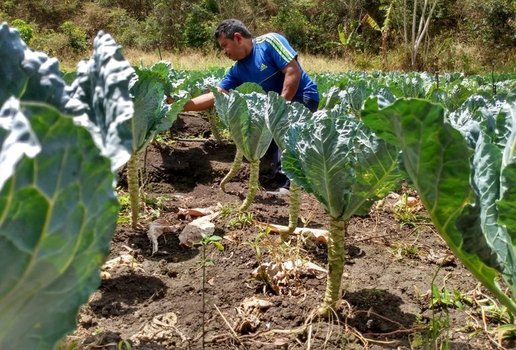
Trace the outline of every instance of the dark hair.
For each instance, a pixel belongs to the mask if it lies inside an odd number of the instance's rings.
[[[252,37],[251,33],[248,29],[240,20],[234,19],[226,19],[219,24],[216,29],[214,33],[215,40],[219,38],[223,33],[227,39],[233,39],[235,33],[239,33],[245,38],[250,38]]]

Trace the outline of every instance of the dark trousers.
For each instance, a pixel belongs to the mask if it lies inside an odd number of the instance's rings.
[[[273,140],[270,145],[267,153],[272,154],[272,159],[274,170],[274,176],[277,180],[278,186],[287,188],[289,185],[289,181],[285,174],[281,170],[281,151]],[[312,100],[305,97],[303,100],[298,99],[294,99],[293,102],[298,102],[302,104],[308,108],[312,112],[317,111],[319,101]]]

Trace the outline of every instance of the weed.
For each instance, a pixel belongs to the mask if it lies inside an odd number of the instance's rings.
[[[61,340],[58,344],[56,348],[58,350],[74,350],[79,349],[79,341],[71,336],[67,336]]]
[[[503,348],[501,345],[504,340],[514,341],[516,338],[516,325],[514,322],[514,317],[509,313],[507,308],[498,304],[493,298],[480,291],[480,286],[473,293],[473,299],[476,306],[478,306],[480,310],[480,314],[483,324],[483,328],[488,334],[492,334],[495,338],[494,342],[501,348]]]
[[[432,311],[432,315],[426,328],[426,332],[414,334],[411,344],[415,347],[426,349],[450,349],[451,344],[449,340],[451,335],[449,309],[451,308],[464,310],[464,305],[473,305],[473,299],[457,290],[451,291],[446,287],[446,278],[441,289],[436,285],[435,281],[441,267],[439,267],[433,277],[431,284],[431,298],[429,307]]]
[[[271,232],[269,227],[265,227],[267,228],[260,230],[258,234],[256,235],[254,239],[246,241],[244,244],[248,245],[254,250],[258,264],[261,264],[263,260],[263,252],[261,247],[261,243],[264,238],[265,237],[269,236],[270,232]]]
[[[393,206],[393,214],[395,218],[400,224],[402,226],[406,225],[410,225],[415,226],[415,224],[418,220],[417,212],[419,209],[417,206],[413,205],[409,202],[409,196],[405,191],[401,196],[399,201]]]
[[[166,208],[166,203],[170,198],[166,196],[148,196],[145,192],[141,191],[142,195],[141,195],[144,208],[143,207],[144,215],[145,219],[155,220],[161,216],[161,211]]]
[[[194,243],[194,245],[200,245],[202,248],[202,254],[201,259],[199,262],[202,267],[202,286],[201,290],[202,294],[202,349],[205,349],[205,292],[206,270],[206,266],[213,266],[215,262],[211,259],[206,259],[206,248],[208,245],[212,245],[220,251],[224,251],[224,246],[220,243],[221,237],[216,235],[203,235],[203,238],[199,241]]]
[[[445,308],[455,308],[460,310],[464,310],[465,305],[473,305],[473,299],[465,294],[457,290],[450,291],[444,284],[440,289],[432,282],[432,295],[429,307],[433,309]]]
[[[418,257],[420,252],[418,246],[414,244],[410,244],[405,242],[394,242],[389,248],[390,252],[394,255],[397,260],[401,260],[405,257],[410,259],[414,259]]]
[[[241,211],[234,205],[227,204],[220,207],[220,218],[226,220],[227,227],[231,230],[238,229],[242,229],[252,225],[254,218],[253,213],[248,211]]]
[[[132,346],[131,346],[130,342],[124,339],[123,339],[119,341],[117,345],[117,350],[132,350]]]
[[[130,224],[131,222],[130,200],[129,195],[128,193],[125,193],[119,190],[117,195],[120,206],[119,215],[118,213],[117,223],[118,225],[123,224]]]
[[[219,209],[220,211],[220,216],[222,219],[226,219],[230,217],[236,210],[237,209],[233,206],[229,204],[223,204],[225,205],[221,205]]]
[[[161,132],[163,133],[156,134],[152,142],[155,144],[158,143],[156,144],[167,146],[173,146],[176,142],[171,136],[170,134],[166,132]]]
[[[314,210],[310,210],[306,216],[301,216],[300,219],[303,225],[303,227],[308,227],[311,221],[312,221],[315,214],[315,212]]]

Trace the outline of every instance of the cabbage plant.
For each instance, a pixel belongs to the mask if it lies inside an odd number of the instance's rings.
[[[215,107],[218,114],[222,121],[228,129],[237,149],[234,163],[230,171],[220,184],[223,190],[224,186],[234,174],[238,171],[243,156],[250,162],[250,173],[248,193],[239,210],[243,211],[247,210],[253,201],[259,186],[259,170],[260,160],[266,152],[272,140],[272,135],[266,126],[265,119],[266,96],[257,84],[245,83],[237,90],[232,90],[228,95],[214,90],[215,98]]]
[[[315,113],[309,118],[305,118],[291,125],[286,136],[282,162],[283,170],[309,193],[313,194],[323,206],[330,220],[328,247],[328,275],[326,291],[323,302],[317,312],[325,317],[336,304],[340,296],[341,282],[345,256],[345,245],[344,240],[350,218],[354,215],[365,215],[375,199],[383,197],[395,187],[399,179],[399,173],[397,165],[397,149],[379,139],[357,119],[350,115],[332,111],[321,110]]]
[[[68,87],[60,77],[57,60],[29,49],[16,32],[3,23],[0,27],[0,76],[0,208],[0,348],[4,350],[16,349],[53,349],[60,338],[73,329],[79,308],[100,283],[99,269],[108,253],[110,241],[115,228],[119,205],[113,187],[115,177],[112,170],[128,159],[129,152],[125,122],[132,116],[133,108],[129,93],[129,81],[134,71],[121,55],[119,48],[108,34],[100,32],[95,39],[92,58],[82,64],[80,80]]]
[[[289,105],[285,99],[275,92],[268,92],[266,108],[265,121],[268,128],[271,132],[274,140],[281,152],[286,148],[285,141],[285,136],[292,123],[309,118],[313,115],[306,107],[296,101]],[[293,233],[297,225],[299,215],[301,187],[296,182],[291,180],[290,182],[289,201],[289,222],[287,231],[279,233],[284,241],[289,235]]]
[[[134,116],[131,121],[132,145],[131,155],[127,167],[128,189],[130,199],[131,211],[131,223],[133,228],[137,229],[139,210],[139,183],[138,166],[140,155],[146,148],[149,142],[159,133],[169,129],[177,118],[188,98],[183,98],[170,105],[166,103],[164,97],[170,92],[172,79],[171,73],[172,71],[171,66],[167,63],[161,62],[148,67],[135,67],[136,73],[136,77],[130,82],[130,90],[134,105]]]
[[[403,164],[411,181],[417,190],[425,207],[428,211],[436,228],[453,252],[471,272],[509,311],[512,315],[516,315],[516,191],[516,104],[499,103],[487,108],[474,108],[475,113],[450,115],[453,120],[445,120],[443,107],[424,100],[404,99],[382,108],[375,99],[369,99],[362,113],[363,121],[382,138],[401,149]],[[506,295],[500,276],[511,289]]]

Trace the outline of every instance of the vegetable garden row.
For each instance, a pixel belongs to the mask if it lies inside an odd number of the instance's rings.
[[[248,194],[239,210],[248,211],[258,186],[258,164],[273,139],[283,151],[282,166],[292,182],[289,201],[289,232],[295,228],[299,207],[299,191],[303,189],[317,198],[325,209],[331,223],[328,250],[329,272],[326,293],[317,312],[323,316],[328,315],[339,299],[344,261],[344,238],[350,217],[367,213],[371,205],[394,189],[402,181],[408,181],[417,191],[435,226],[452,251],[480,282],[515,316],[516,312],[516,81],[515,75],[464,76],[460,74],[374,73],[319,74],[315,78],[322,96],[319,111],[312,113],[299,103],[288,103],[275,93],[264,94],[257,85],[246,84],[226,95],[216,92],[216,113],[212,125],[215,136],[217,127],[227,128],[237,149],[234,167],[245,157],[251,165]],[[127,163],[133,225],[138,221],[138,157],[155,135],[171,127],[188,98],[213,87],[224,71],[189,72],[177,71],[163,61],[150,67],[132,67],[124,58],[119,47],[108,34],[98,33],[91,58],[80,63],[73,75],[60,72],[57,60],[27,47],[16,31],[3,24],[0,28],[1,85],[0,93],[0,309],[0,349],[52,348],[74,326],[78,308],[99,285],[99,269],[107,255],[119,208],[114,187],[117,169]],[[164,101],[168,94],[176,101],[170,105]]]

